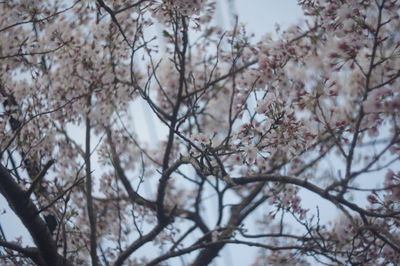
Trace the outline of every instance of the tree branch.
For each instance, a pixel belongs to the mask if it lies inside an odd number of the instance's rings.
[[[21,220],[29,232],[34,242],[37,246],[40,254],[41,259],[44,263],[43,265],[52,266],[65,265],[64,264],[69,265],[57,252],[57,247],[55,242],[52,237],[52,236],[45,223],[38,214],[39,211],[32,201],[27,197],[25,192],[13,179],[6,168],[0,164],[0,192],[6,199],[11,208]]]

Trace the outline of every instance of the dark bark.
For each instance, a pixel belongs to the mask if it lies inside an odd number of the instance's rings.
[[[29,232],[39,251],[40,261],[43,261],[47,266],[69,265],[68,263],[64,263],[62,257],[57,252],[56,244],[46,224],[39,215],[39,210],[35,205],[26,195],[25,191],[15,182],[7,169],[2,165],[0,165],[0,192],[6,199],[8,203],[17,216],[18,216]]]
[[[200,252],[196,259],[195,260],[191,265],[192,266],[200,266],[209,265],[215,257],[217,257],[222,248],[223,248],[225,244],[217,244],[219,245],[214,245],[211,247],[207,248]]]

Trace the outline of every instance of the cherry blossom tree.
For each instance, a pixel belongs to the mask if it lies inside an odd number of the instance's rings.
[[[246,31],[239,18],[232,29],[219,29],[212,20],[215,3],[207,0],[103,0],[41,1],[7,0],[0,2],[0,192],[30,235],[15,239],[6,238],[7,228],[1,227],[0,262],[4,265],[170,265],[185,256],[184,265],[209,265],[226,246],[250,246],[257,250],[257,256],[247,258],[249,265],[396,265],[400,263],[400,17],[400,0],[299,0],[306,17],[304,23],[266,35],[258,40]],[[132,107],[143,102],[165,133],[157,143],[144,142],[142,130],[131,126],[141,113],[131,113]],[[324,201],[338,215],[328,223],[321,216]],[[308,194],[319,199],[313,208],[305,205],[304,199]],[[214,206],[213,217],[206,217],[211,201]],[[78,129],[83,133],[77,136],[72,133]],[[151,254],[139,253],[150,248]],[[146,183],[153,189],[146,192]]]

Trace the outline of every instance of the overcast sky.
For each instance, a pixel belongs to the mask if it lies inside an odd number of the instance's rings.
[[[239,16],[239,20],[247,24],[248,29],[256,34],[256,36],[260,36],[268,32],[274,31],[276,22],[284,28],[298,22],[303,16],[302,10],[297,4],[297,0],[235,0],[235,8]]]

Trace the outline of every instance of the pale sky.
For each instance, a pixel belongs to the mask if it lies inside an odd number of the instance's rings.
[[[282,29],[288,26],[298,23],[303,16],[302,10],[297,4],[297,0],[236,0],[235,3],[236,10],[239,16],[239,21],[244,22],[247,26],[250,32],[254,32],[257,36],[261,36],[266,33],[275,31],[275,23],[280,24]]]

